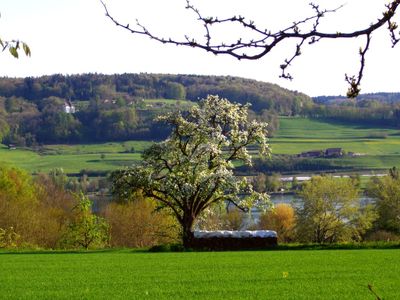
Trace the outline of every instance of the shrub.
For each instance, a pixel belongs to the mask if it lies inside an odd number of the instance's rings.
[[[37,221],[39,230],[36,233],[36,242],[39,246],[47,248],[58,248],[60,241],[65,234],[67,229],[67,225],[73,216],[73,208],[76,204],[76,200],[72,194],[64,190],[64,186],[59,184],[52,177],[45,174],[39,174],[35,180],[39,188],[38,196],[40,201],[37,210]]]
[[[18,239],[19,241],[20,236],[15,232],[13,227],[10,227],[5,229],[1,228],[0,229],[0,248],[7,248],[5,249],[13,248],[17,247]]]
[[[73,210],[74,214],[68,226],[62,245],[67,248],[83,248],[87,249],[92,248],[103,248],[109,244],[109,227],[106,220],[92,213],[91,208],[92,203],[86,196],[81,193],[81,194],[77,196],[78,203]]]
[[[104,212],[105,218],[110,225],[110,229],[111,237],[110,241],[112,247],[147,247],[165,243],[169,243],[177,241],[179,234],[179,228],[174,218],[165,211],[156,211],[156,206],[154,202],[137,195],[135,200],[124,203],[110,203],[106,208]]]
[[[38,221],[37,216],[39,203],[37,186],[34,183],[30,175],[19,169],[10,167],[0,166],[0,227],[7,231],[9,227],[14,229],[12,230],[21,237],[20,241],[32,243],[36,243],[36,234],[38,230]]]
[[[360,241],[367,230],[371,228],[373,223],[377,216],[376,212],[371,205],[361,206],[359,199],[359,189],[350,178],[335,178],[328,176],[318,176],[310,178],[312,179],[304,183],[299,194],[302,199],[302,203],[296,208],[297,218],[297,235],[301,242],[330,243],[356,241]]]
[[[398,172],[395,167],[389,171],[390,176],[386,176],[379,178],[372,178],[369,183],[367,189],[367,194],[375,199],[375,205],[379,216],[375,223],[375,228],[392,232],[400,235],[400,180]]]
[[[279,242],[289,242],[293,241],[294,237],[294,231],[296,223],[296,219],[295,212],[292,206],[287,204],[282,203],[276,205],[272,210],[265,213],[260,216],[260,220],[258,225],[259,229],[268,230],[273,230],[277,232]]]

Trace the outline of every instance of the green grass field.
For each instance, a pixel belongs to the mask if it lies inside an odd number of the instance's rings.
[[[10,150],[3,145],[0,145],[0,162],[8,163],[22,168],[32,172],[47,172],[52,169],[62,167],[66,173],[75,173],[84,169],[88,170],[103,171],[114,170],[125,166],[129,166],[141,159],[141,152],[146,148],[151,145],[151,142],[139,141],[132,141],[121,143],[111,143],[83,145],[48,145],[40,152],[22,149]],[[133,146],[135,153],[129,153]]]
[[[351,250],[283,251],[219,252],[153,253],[126,251],[75,253],[56,253],[10,254],[0,253],[0,299],[364,299],[375,299],[366,286],[372,284],[376,292],[385,299],[400,299],[400,250]]]
[[[336,159],[336,164],[340,166],[347,166],[360,169],[386,169],[396,166],[400,166],[400,130],[388,128],[362,127],[355,125],[325,122],[303,118],[295,118],[281,117],[280,122],[280,127],[270,142],[273,154],[298,154],[305,151],[314,150],[323,150],[327,148],[340,147],[345,151],[358,153],[362,156]],[[23,168],[33,172],[46,172],[56,167],[61,167],[68,173],[76,173],[83,169],[102,171],[108,171],[130,165],[140,159],[140,152],[149,146],[152,142],[138,141],[130,141],[122,143],[110,143],[83,145],[49,145],[40,153],[27,150],[9,150],[4,146],[0,146],[0,160]],[[127,153],[134,148],[135,153]]]
[[[297,154],[303,151],[324,149],[335,147],[341,147],[347,152],[355,152],[368,155],[400,155],[400,130],[395,129],[371,127],[361,127],[357,125],[342,124],[336,123],[328,123],[316,120],[301,118],[283,118],[280,119],[280,128],[270,142],[274,153],[281,154]]]
[[[288,118],[282,117],[280,120],[280,128],[270,141],[273,154],[298,154],[305,151],[316,150],[324,150],[328,148],[333,148],[340,147],[346,152],[353,152],[362,155],[358,157],[344,158],[336,160],[339,165],[343,165],[366,169],[387,169],[393,166],[400,166],[400,130],[391,128],[366,127],[357,125],[334,123],[329,123],[316,120],[301,118]]]

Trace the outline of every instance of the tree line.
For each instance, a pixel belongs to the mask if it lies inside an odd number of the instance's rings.
[[[314,104],[312,107],[304,109],[303,114],[312,118],[335,121],[342,122],[353,123],[370,126],[400,127],[400,101],[384,101],[377,94],[376,98],[373,98],[361,100],[349,100],[349,99],[339,102],[330,102],[328,101],[321,104]]]
[[[156,202],[140,192],[129,192],[122,202],[119,196],[106,201],[94,209],[93,202],[84,193],[84,184],[75,189],[62,173],[58,172],[43,173],[33,177],[21,169],[2,165],[0,169],[0,248],[61,249],[89,249],[113,247],[149,247],[162,244],[179,243],[182,234],[180,226],[168,210],[160,210]],[[195,227],[204,230],[241,230],[245,224],[249,230],[261,229],[276,230],[281,243],[293,242],[326,244],[330,243],[372,241],[400,241],[399,211],[400,179],[397,169],[393,167],[387,176],[372,178],[365,193],[374,200],[366,205],[360,202],[360,185],[357,178],[333,178],[329,176],[315,176],[310,181],[296,184],[296,193],[301,198],[300,202],[288,204],[281,203],[261,213],[258,220],[249,223],[249,215],[235,207],[224,204],[212,208],[206,209],[196,221]],[[255,187],[259,190],[265,190],[271,183],[266,181],[262,185],[259,178]]]

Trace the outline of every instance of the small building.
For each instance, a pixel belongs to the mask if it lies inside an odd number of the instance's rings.
[[[343,152],[342,148],[327,148],[325,152],[325,156],[328,157],[338,157],[343,156]]]
[[[299,153],[299,157],[319,157],[323,156],[323,151],[321,150],[313,150],[311,151],[302,152],[300,155]]]
[[[76,108],[75,107],[70,100],[68,100],[64,102],[64,112],[70,114],[72,114],[76,112]]]

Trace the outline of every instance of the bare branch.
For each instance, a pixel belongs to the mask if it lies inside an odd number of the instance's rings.
[[[294,22],[289,26],[276,32],[272,32],[266,29],[263,29],[252,21],[240,16],[233,16],[229,18],[221,19],[217,17],[204,17],[196,7],[188,0],[186,8],[195,14],[198,22],[202,24],[205,30],[204,41],[198,41],[194,38],[189,36],[185,36],[184,40],[177,40],[169,38],[163,38],[150,32],[146,27],[137,22],[137,29],[129,27],[129,24],[125,25],[116,20],[109,12],[104,2],[100,0],[104,7],[107,17],[117,26],[125,29],[134,34],[144,35],[159,42],[166,44],[199,48],[217,55],[228,55],[238,59],[255,60],[259,59],[269,54],[272,49],[286,41],[293,40],[299,40],[294,51],[293,56],[284,60],[280,67],[282,71],[280,77],[291,80],[293,78],[291,74],[287,73],[287,69],[296,57],[300,56],[302,52],[302,48],[306,41],[310,45],[314,44],[322,39],[348,39],[365,36],[367,40],[365,47],[360,52],[361,62],[357,77],[345,75],[346,80],[349,84],[348,97],[356,97],[360,91],[360,86],[365,64],[365,58],[369,48],[371,38],[373,33],[387,24],[387,29],[389,32],[393,48],[400,40],[400,32],[396,32],[398,25],[393,19],[400,4],[400,0],[393,0],[387,4],[382,16],[368,26],[355,31],[345,32],[324,32],[319,30],[322,19],[328,14],[337,12],[343,6],[333,9],[322,9],[314,3],[310,3],[313,14],[307,18]],[[213,43],[213,39],[211,35],[211,26],[218,26],[226,23],[239,25],[249,32],[258,36],[258,38],[245,41],[241,36],[237,38],[236,42],[221,42]],[[302,28],[309,24],[311,28],[303,32]]]
[[[360,48],[359,55],[360,53],[361,60],[359,72],[357,76],[349,76],[345,73],[345,79],[349,85],[349,90],[348,88],[347,96],[350,98],[356,98],[361,90],[360,85],[362,79],[365,66],[365,56],[368,50],[370,45],[371,35],[367,35],[367,39],[366,44],[364,49]]]

